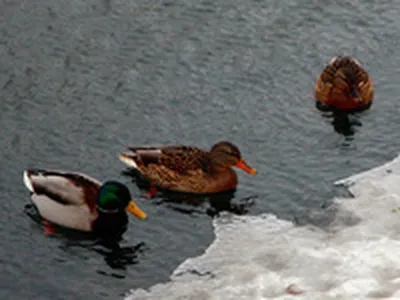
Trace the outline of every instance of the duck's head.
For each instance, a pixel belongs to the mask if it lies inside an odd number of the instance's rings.
[[[346,79],[345,78],[346,86],[346,92],[353,101],[358,104],[362,103],[362,99],[360,93],[356,76],[356,71],[350,68],[344,68],[343,71],[344,74]]]
[[[212,156],[213,162],[217,165],[221,167],[228,167],[235,166],[241,169],[250,174],[255,175],[257,170],[248,165],[242,157],[240,151],[236,145],[226,141],[222,141],[215,144],[210,151]]]
[[[349,92],[354,102],[358,103],[358,104],[362,103],[362,100],[357,83],[355,79],[351,79],[350,81],[349,79],[349,85],[348,83],[349,88]]]
[[[106,181],[101,187],[99,191],[98,196],[97,208],[99,212],[111,214],[120,212],[126,210],[137,217],[141,219],[146,219],[147,215],[138,207],[132,199],[128,188],[124,184],[114,181]]]

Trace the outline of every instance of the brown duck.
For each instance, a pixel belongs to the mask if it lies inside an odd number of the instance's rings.
[[[131,152],[125,152],[120,154],[120,160],[129,166],[134,168],[138,171],[154,185],[167,190],[194,193],[216,193],[235,189],[238,181],[235,171],[230,167],[235,166],[243,170],[252,175],[256,174],[256,170],[247,165],[242,157],[238,147],[229,142],[222,141],[215,144],[209,152],[195,147],[181,145],[177,146],[149,147],[127,147]]]
[[[374,92],[372,79],[357,60],[351,57],[334,57],[324,69],[317,79],[314,87],[315,91],[316,103],[318,109],[325,111],[331,111],[335,110],[352,112],[357,111],[361,111],[367,109],[371,106]]]

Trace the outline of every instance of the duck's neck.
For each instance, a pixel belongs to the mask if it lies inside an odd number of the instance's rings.
[[[207,164],[207,172],[213,174],[219,174],[225,172],[227,171],[225,170],[231,169],[231,168],[224,166],[220,164],[219,160],[211,158],[209,164]]]
[[[223,164],[223,161],[221,157],[221,153],[217,152],[215,152],[211,151],[209,156],[210,164],[208,164],[212,166],[213,170],[217,171],[218,170],[223,170],[228,168]]]
[[[219,192],[222,191],[231,190],[235,189],[236,186],[238,182],[237,175],[234,169],[230,167],[226,167],[218,169],[217,169],[212,173],[211,174],[212,179],[209,184],[213,191]]]
[[[98,209],[98,217],[93,223],[93,231],[103,236],[112,237],[116,237],[122,235],[126,231],[128,222],[128,217],[125,211],[118,210],[112,213],[110,211],[106,212],[102,212],[102,211]]]
[[[117,209],[109,209],[103,208],[98,205],[97,206],[97,210],[99,213],[106,214],[116,214],[120,212],[120,209],[116,208]]]

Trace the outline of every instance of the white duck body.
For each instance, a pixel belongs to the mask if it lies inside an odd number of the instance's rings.
[[[91,232],[93,221],[98,218],[98,213],[96,207],[98,191],[102,183],[91,177],[81,173],[59,171],[53,170],[32,170],[23,171],[23,180],[25,185],[31,193],[31,199],[42,217],[47,220],[58,225],[82,231]]]

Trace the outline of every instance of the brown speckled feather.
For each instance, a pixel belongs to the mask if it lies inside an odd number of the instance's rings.
[[[154,164],[165,167],[181,174],[187,174],[191,171],[207,171],[210,166],[210,160],[208,156],[208,152],[195,147],[185,146],[170,146],[164,147],[157,148],[158,152],[157,152],[152,148],[147,149],[130,147],[130,150],[137,154],[137,164],[147,166],[150,164]]]
[[[210,152],[195,147],[185,146],[168,146],[166,147],[129,147],[130,153],[123,153],[120,157],[122,161],[135,168],[145,177],[151,180],[153,184],[166,189],[199,193],[219,192],[234,189],[237,184],[237,175],[231,167],[220,170],[215,170],[210,157]]]
[[[314,88],[315,90],[315,96],[317,100],[328,105],[337,106],[337,108],[351,108],[355,105],[348,92],[349,81],[353,80],[358,89],[362,102],[357,105],[365,105],[372,101],[373,95],[373,82],[371,78],[358,61],[350,57],[337,57],[332,59],[330,63],[325,68],[322,73],[318,77]]]

